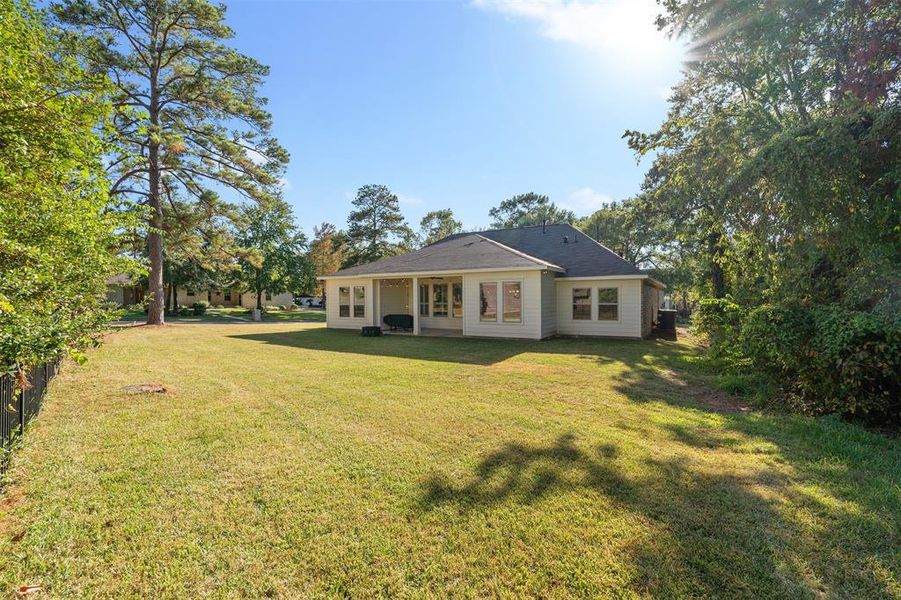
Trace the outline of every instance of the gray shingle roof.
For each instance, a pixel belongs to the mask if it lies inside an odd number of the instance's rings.
[[[552,263],[528,255],[478,234],[463,234],[447,238],[436,243],[406,254],[384,258],[370,263],[351,267],[341,270],[325,277],[364,276],[387,274],[422,273],[474,269],[517,269],[526,268],[563,270]]]
[[[556,224],[544,226],[539,225],[516,228],[484,231],[479,234],[537,258],[559,265],[565,269],[564,277],[581,277],[643,274],[641,270],[597,242],[571,225],[565,224]],[[563,242],[565,235],[567,243]]]
[[[384,258],[371,263],[347,268],[327,276],[365,276],[385,274],[420,273],[474,269],[510,269],[531,268],[562,270],[561,277],[578,277],[632,275],[642,274],[641,270],[570,225],[558,224],[456,234],[418,250],[402,255]]]

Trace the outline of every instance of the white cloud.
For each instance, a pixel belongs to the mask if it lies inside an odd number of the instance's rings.
[[[287,177],[284,176],[279,178],[279,184],[282,189],[286,191],[292,189],[292,185],[290,181]]]
[[[513,18],[526,19],[537,24],[542,35],[553,40],[571,43],[594,50],[624,65],[648,64],[674,51],[675,44],[656,28],[655,19],[661,10],[654,0],[616,0],[600,2],[589,0],[473,0],[473,4],[481,9],[495,11]]]
[[[602,205],[610,203],[614,201],[612,197],[606,194],[596,191],[589,187],[582,187],[571,192],[567,198],[557,203],[562,207],[573,211],[578,216],[586,216],[600,209]]]

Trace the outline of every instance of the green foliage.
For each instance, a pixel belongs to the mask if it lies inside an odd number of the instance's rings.
[[[359,189],[353,203],[354,209],[348,217],[348,226],[347,235],[349,240],[350,252],[343,266],[349,266],[371,262],[382,257],[396,255],[413,248],[415,235],[406,222],[400,210],[398,197],[383,185],[365,185]]]
[[[750,312],[741,328],[742,349],[757,370],[769,374],[784,387],[786,401],[793,407],[812,414],[836,413],[859,418],[869,422],[901,424],[901,380],[897,377],[901,369],[901,330],[897,315],[891,318],[867,312],[853,311],[836,305],[806,306],[797,305],[764,305]]]
[[[72,58],[62,55],[39,14],[26,2],[0,0],[0,201],[0,373],[54,360],[67,353],[73,356],[96,341],[97,334],[117,311],[106,302],[106,278],[132,266],[113,255],[118,242],[117,229],[129,224],[107,209],[107,186],[101,158],[105,148],[98,134],[110,110],[103,99],[105,79],[85,73]]]
[[[345,233],[340,231],[331,223],[325,222],[314,228],[314,238],[311,243],[307,256],[316,277],[333,273],[340,269],[344,261],[347,250],[348,239]],[[312,291],[313,295],[321,295],[324,290],[317,280]]]
[[[460,233],[463,229],[462,223],[454,218],[453,212],[450,208],[428,212],[422,219],[420,223],[420,237],[423,245],[429,245],[456,233]]]
[[[514,196],[501,202],[499,206],[490,209],[489,215],[492,219],[491,227],[500,228],[509,228],[533,225],[539,225],[546,221],[550,224],[559,223],[574,223],[576,219],[575,214],[571,211],[560,208],[546,196],[532,192]]]
[[[245,250],[239,261],[243,284],[257,294],[257,308],[262,308],[263,291],[276,294],[291,291],[307,291],[315,286],[315,275],[306,255],[306,236],[296,228],[292,207],[279,197],[263,203],[243,206],[236,241]]]
[[[205,301],[200,301],[193,303],[192,308],[193,314],[196,316],[200,316],[204,315],[209,307],[209,303]]]
[[[113,144],[107,163],[113,182],[109,192],[120,208],[143,216],[142,232],[146,236],[150,267],[148,284],[151,301],[148,322],[163,323],[164,287],[164,236],[174,234],[167,226],[187,213],[228,210],[223,204],[206,202],[205,196],[211,186],[228,188],[248,200],[265,202],[277,198],[288,154],[270,134],[272,120],[258,91],[269,69],[225,44],[235,34],[225,23],[225,4],[214,5],[204,0],[168,0],[160,3],[141,0],[62,0],[52,8],[67,33],[72,53],[80,57],[91,69],[109,74],[114,86],[111,98],[114,105]]]

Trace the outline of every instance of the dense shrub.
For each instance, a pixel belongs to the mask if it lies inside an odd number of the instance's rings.
[[[901,420],[901,330],[897,317],[884,317],[872,313],[853,311],[836,306],[805,306],[795,304],[781,306],[765,305],[750,311],[742,322],[740,337],[740,350],[755,370],[766,373],[780,384],[791,407],[812,414],[836,413],[862,419],[872,423],[899,425]]]
[[[199,301],[192,304],[193,315],[199,316],[204,315],[209,307],[209,303],[205,301]]]
[[[711,356],[732,366],[739,364],[742,357],[739,344],[739,336],[741,325],[742,308],[730,298],[709,298],[701,300],[692,318],[692,327],[695,333],[709,342]]]

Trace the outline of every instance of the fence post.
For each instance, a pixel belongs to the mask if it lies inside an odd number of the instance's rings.
[[[26,389],[18,389],[19,401],[19,405],[18,409],[19,417],[19,423],[18,434],[21,435],[24,433],[25,417],[25,397]]]

